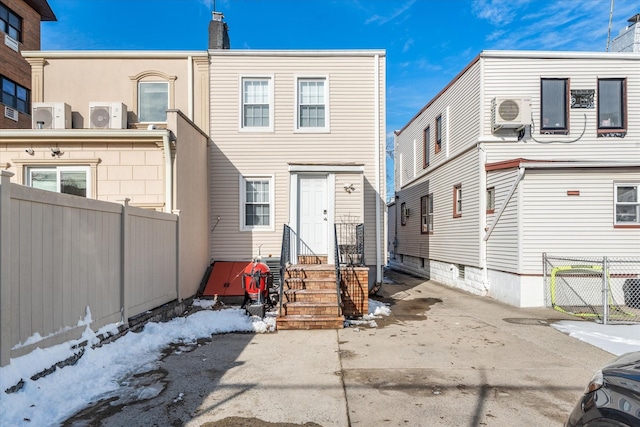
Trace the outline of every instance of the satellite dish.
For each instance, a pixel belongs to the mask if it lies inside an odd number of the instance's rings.
[[[102,129],[110,127],[110,109],[107,107],[94,107],[91,112],[90,119],[92,129],[93,128],[98,128]]]

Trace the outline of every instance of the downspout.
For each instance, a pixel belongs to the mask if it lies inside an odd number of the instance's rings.
[[[375,216],[376,214],[376,275],[377,283],[382,283],[382,269],[381,226],[380,220],[381,212],[381,203],[379,199],[381,198],[380,189],[380,128],[380,84],[379,80],[380,76],[379,63],[379,56],[377,53],[374,57],[375,61],[375,97],[376,101],[375,106],[375,139],[376,153],[375,157],[376,183],[376,188],[377,194]]]
[[[517,187],[520,182],[524,177],[525,171],[525,167],[521,166],[518,169],[518,175],[511,188],[504,202],[501,206],[492,223],[486,232],[484,239],[485,243],[488,240],[501,216],[506,208],[507,205],[514,193]]]
[[[173,175],[172,160],[170,144],[170,131],[166,130],[162,136],[163,142],[163,146],[165,161],[165,207],[164,211],[168,213],[172,213],[173,209]]]
[[[481,220],[479,225],[480,229],[480,236],[486,225],[487,215],[486,211],[487,207],[486,193],[487,189],[487,174],[485,169],[486,159],[486,153],[481,143],[478,143],[479,167],[479,191],[480,213]],[[480,260],[482,271],[482,282],[486,293],[489,293],[489,284],[487,262],[487,244],[486,239],[480,239]]]
[[[193,111],[194,95],[193,97],[194,89],[193,64],[193,58],[190,54],[188,57],[188,98],[188,116],[191,121],[194,121],[193,115]]]

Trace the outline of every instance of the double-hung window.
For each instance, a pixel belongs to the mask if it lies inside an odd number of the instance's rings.
[[[272,104],[272,90],[270,78],[242,78],[242,129],[264,130],[272,128],[272,117],[273,111]]]
[[[27,185],[39,189],[68,194],[85,197],[91,197],[90,190],[91,186],[90,179],[91,175],[89,166],[53,166],[51,167],[31,167],[27,169]]]
[[[22,42],[22,18],[2,3],[0,3],[0,31],[2,31],[8,35],[13,39],[18,42]]]
[[[240,176],[241,182],[240,186],[241,192],[241,230],[273,230],[274,201],[273,176]]]
[[[618,78],[607,78],[605,79],[598,79],[597,105],[598,107],[598,129],[601,133],[614,132],[626,132],[626,79]]]
[[[569,129],[568,124],[569,88],[569,80],[557,78],[543,78],[541,81],[541,121],[540,132],[550,134],[567,134]]]
[[[142,123],[163,123],[167,121],[167,116],[166,112],[169,107],[169,82],[155,82],[145,81],[138,83],[138,120]]]
[[[429,165],[430,160],[429,156],[430,144],[430,127],[428,126],[424,129],[423,138],[423,169],[428,167]]]
[[[615,225],[625,225],[640,226],[640,200],[639,195],[640,187],[640,183],[617,183],[615,186]]]
[[[433,193],[425,196],[421,197],[421,234],[429,234],[433,232]]]
[[[453,216],[454,218],[463,216],[462,215],[462,188],[461,184],[458,184],[454,186],[453,193]]]
[[[6,105],[26,114],[31,114],[29,107],[29,99],[30,91],[26,88],[2,76],[0,76],[2,87],[2,91],[0,94],[0,102]]]
[[[326,130],[328,127],[327,87],[325,78],[298,78],[297,97],[298,101],[297,110],[297,130]]]
[[[435,125],[436,127],[435,131],[436,133],[435,139],[436,138],[434,150],[435,153],[439,153],[441,151],[442,147],[442,115],[439,115],[436,119]]]

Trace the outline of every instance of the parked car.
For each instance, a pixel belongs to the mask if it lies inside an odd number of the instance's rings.
[[[640,351],[623,354],[608,363],[595,373],[585,390],[584,394],[580,399],[570,415],[564,427],[640,427]]]

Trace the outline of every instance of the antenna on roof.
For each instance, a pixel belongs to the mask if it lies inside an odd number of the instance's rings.
[[[612,22],[612,18],[614,6],[614,0],[611,0],[610,12],[608,29],[607,42],[606,46],[606,50],[607,52],[609,51],[610,43],[610,37]]]

